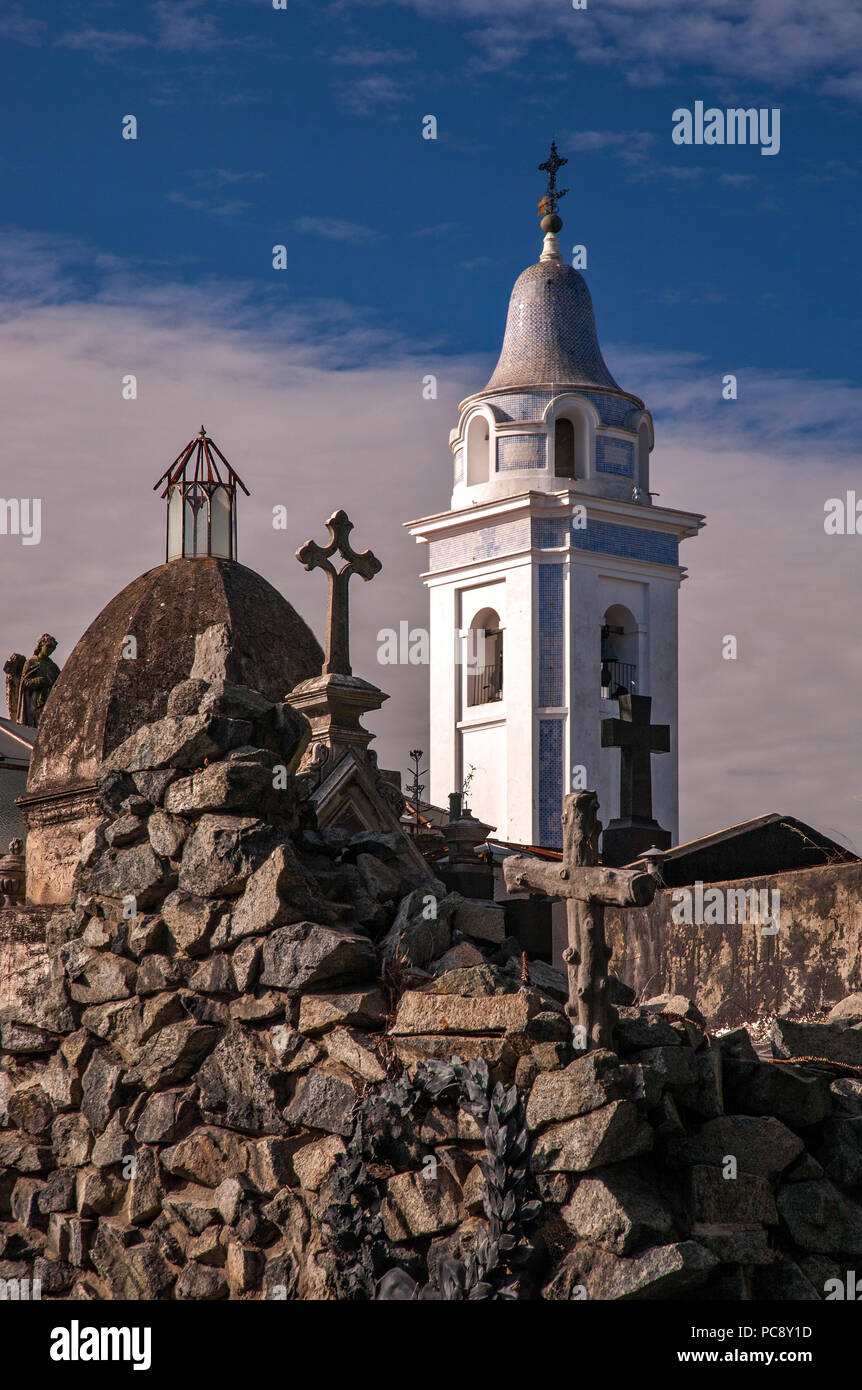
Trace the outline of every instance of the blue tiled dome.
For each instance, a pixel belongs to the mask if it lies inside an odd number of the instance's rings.
[[[570,386],[592,385],[620,390],[604,362],[598,341],[591,297],[583,276],[571,266],[561,261],[545,260],[528,267],[519,277],[512,291],[501,355],[486,390],[532,386],[545,383]]]

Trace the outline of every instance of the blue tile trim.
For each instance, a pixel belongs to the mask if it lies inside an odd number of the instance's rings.
[[[678,565],[678,539],[670,534],[599,521],[588,518],[586,530],[571,530],[571,545],[576,549],[669,565]]]
[[[429,570],[435,571],[515,553],[530,548],[530,525],[527,517],[515,521],[486,526],[470,533],[429,542]]]
[[[596,471],[600,472],[632,477],[634,461],[634,447],[632,443],[602,436],[596,436]]]
[[[497,438],[497,446],[496,469],[497,473],[515,471],[544,469],[547,465],[547,435],[537,433],[526,433],[517,435],[508,435]]]
[[[516,393],[486,398],[488,403],[497,407],[506,420],[517,421],[537,421],[542,419],[543,413],[551,399],[551,392],[534,392]]]
[[[539,842],[541,846],[551,848],[562,848],[563,759],[563,721],[543,719],[539,721],[538,779],[539,783]]]
[[[533,518],[532,523],[532,546],[539,548],[563,547],[567,545],[571,523],[565,519],[543,519]]]
[[[564,704],[564,688],[563,671],[565,643],[564,638],[564,578],[562,565],[538,564],[539,667],[538,702],[540,707],[558,707]]]

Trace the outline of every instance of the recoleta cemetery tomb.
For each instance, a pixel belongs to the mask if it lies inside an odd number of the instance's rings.
[[[6,661],[7,716],[0,721],[0,1270],[3,1289],[45,1300],[423,1300],[812,1302],[829,1299],[862,1254],[862,862],[826,831],[755,805],[748,820],[687,840],[679,819],[680,722],[698,727],[697,709],[680,710],[678,596],[686,578],[698,604],[697,537],[706,519],[657,497],[650,470],[662,447],[648,404],[604,361],[588,281],[561,251],[563,159],[552,142],[539,209],[542,243],[512,287],[499,359],[484,387],[463,399],[435,480],[442,510],[406,523],[429,606],[428,739],[395,769],[380,767],[367,717],[396,707],[352,634],[374,591],[395,611],[400,597],[385,548],[364,539],[374,501],[297,525],[279,589],[243,562],[243,517],[255,504],[254,470],[226,418],[192,436],[157,480],[121,506],[164,508],[164,557],[110,599],[68,652],[47,633]],[[45,591],[42,624],[53,625],[63,593]],[[321,614],[315,632],[293,604],[308,600]],[[528,202],[528,171],[512,169],[512,188]]]

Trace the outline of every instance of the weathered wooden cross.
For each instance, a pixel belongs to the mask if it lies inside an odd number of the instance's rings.
[[[352,675],[349,657],[349,604],[348,587],[350,578],[355,572],[367,582],[382,570],[382,562],[369,550],[357,554],[351,547],[348,536],[354,525],[343,510],[337,510],[327,522],[330,538],[329,546],[323,547],[311,539],[296,551],[296,557],[308,571],[318,568],[325,570],[329,580],[328,601],[326,659],[322,674]],[[336,553],[346,562],[338,570],[329,557]]]
[[[657,879],[639,870],[616,869],[598,865],[598,839],[602,827],[597,818],[598,800],[595,791],[583,791],[565,796],[563,814],[563,863],[542,861],[534,856],[512,856],[503,861],[505,884],[510,892],[533,890],[567,901],[568,947],[563,954],[568,969],[569,995],[566,1011],[579,1049],[610,1048],[616,1015],[609,998],[607,964],[610,954],[604,934],[604,909],[608,905],[620,908],[649,905],[655,895]]]

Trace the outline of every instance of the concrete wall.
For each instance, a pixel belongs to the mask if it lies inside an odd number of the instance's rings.
[[[760,925],[749,921],[719,925],[677,924],[672,920],[673,890],[661,891],[650,908],[622,913],[609,911],[606,918],[608,940],[614,951],[609,968],[645,998],[667,991],[693,997],[712,1027],[733,1026],[760,1016],[781,1013],[797,1015],[826,1009],[847,995],[862,988],[862,863],[830,865],[747,880],[710,884],[707,888],[780,891],[780,926],[777,935],[764,934]]]

